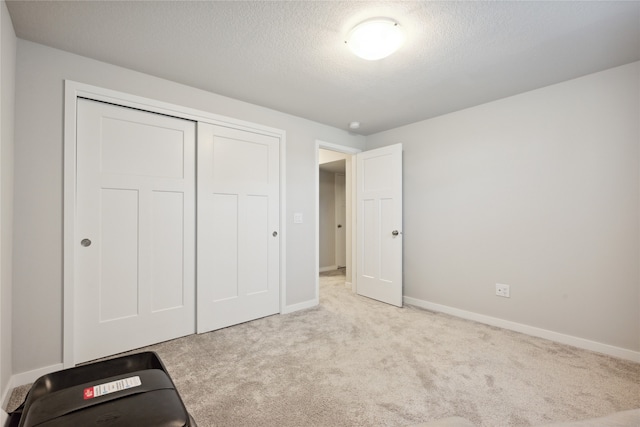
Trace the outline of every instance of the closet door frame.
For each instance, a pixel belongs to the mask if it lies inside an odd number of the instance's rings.
[[[63,368],[75,367],[74,341],[75,303],[75,282],[76,254],[78,237],[75,232],[76,216],[76,134],[77,101],[79,97],[166,115],[202,123],[206,123],[273,136],[279,138],[280,177],[280,216],[279,220],[280,240],[280,272],[279,289],[280,313],[286,313],[286,153],[286,135],[285,131],[190,108],[90,85],[68,80],[64,81],[64,119],[63,228]]]

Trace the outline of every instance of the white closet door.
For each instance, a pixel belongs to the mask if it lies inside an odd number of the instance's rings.
[[[195,331],[195,123],[184,120],[83,99],[78,99],[77,120],[77,201],[75,307],[75,362],[82,362],[190,334]]]
[[[402,306],[402,144],[398,144],[356,154],[357,155],[357,294],[398,306]]]
[[[197,308],[199,333],[217,329],[278,313],[279,307],[279,138],[207,124],[198,124],[198,204],[197,211],[198,223],[197,271],[198,295]]]

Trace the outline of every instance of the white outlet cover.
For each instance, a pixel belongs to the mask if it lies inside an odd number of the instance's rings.
[[[303,223],[303,214],[301,213],[294,213],[293,220],[294,223]]]
[[[509,298],[510,296],[510,287],[509,285],[501,284],[496,284],[496,295],[503,297]]]

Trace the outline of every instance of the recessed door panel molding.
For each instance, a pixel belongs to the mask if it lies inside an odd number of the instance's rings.
[[[213,149],[216,154],[213,158],[212,171],[214,185],[235,186],[245,187],[256,186],[260,186],[269,183],[269,157],[270,153],[267,146],[260,143],[229,137],[217,136],[213,142]]]
[[[280,241],[279,160],[280,139],[273,136],[202,123],[198,127],[198,270],[197,275],[198,289],[197,328],[199,333],[221,328],[277,313],[280,309],[279,266]]]
[[[184,306],[185,295],[188,285],[184,281],[183,273],[185,266],[185,260],[183,254],[183,243],[185,239],[185,214],[184,193],[169,191],[152,191],[152,249],[151,272],[152,294],[152,312],[174,309]]]
[[[358,222],[362,224],[361,234],[362,242],[361,248],[362,254],[362,274],[367,277],[375,277],[378,269],[379,261],[379,239],[380,231],[378,226],[377,201],[372,199],[367,200],[363,199],[361,205],[361,218]]]
[[[223,246],[211,246],[211,250],[216,248],[216,252],[209,252],[198,257],[201,276],[206,271],[218,278],[217,286],[206,289],[199,293],[199,298],[205,299],[212,303],[237,298],[239,294],[238,247],[239,232],[238,225],[238,217],[239,211],[237,194],[225,194],[213,193],[205,200],[201,200],[200,211],[209,212],[211,221],[206,221],[207,225],[199,229],[202,235],[215,236],[226,244]]]
[[[362,187],[362,191],[369,193],[380,191],[393,191],[394,180],[393,179],[394,168],[389,169],[389,155],[377,155],[373,157],[363,157],[361,167],[363,176]]]
[[[91,360],[190,334],[195,331],[195,122],[79,98],[77,108],[77,167],[76,176],[77,208],[75,229],[76,241],[74,308],[74,358],[76,363]]]
[[[402,144],[389,146],[357,154],[357,227],[356,236],[357,268],[357,294],[402,307]]]
[[[99,319],[101,323],[139,315],[139,267],[138,256],[139,248],[138,207],[139,199],[137,190],[128,190],[104,188],[99,190],[100,194],[100,229],[94,244],[100,244],[97,268],[100,273],[97,277],[99,290],[98,299]]]
[[[183,130],[166,128],[152,124],[148,125],[118,117],[111,117],[104,115],[101,120],[102,139],[100,144],[101,158],[101,171],[106,174],[115,174],[173,178],[184,178],[184,147]],[[154,151],[152,162],[148,155]]]
[[[267,280],[269,273],[269,240],[275,238],[269,231],[269,197],[266,195],[248,195],[246,199],[246,224],[245,243],[244,248],[245,252],[243,256],[249,264],[250,262],[251,268],[243,269],[242,274],[245,284],[246,294],[251,295],[269,291],[269,286],[275,285]]]
[[[396,279],[397,267],[395,264],[396,260],[396,246],[394,244],[398,237],[393,235],[393,230],[397,229],[398,222],[397,222],[393,198],[380,198],[379,203],[380,208],[379,215],[380,231],[379,229],[380,240],[379,244],[380,248],[379,262],[380,268],[380,281],[391,283]]]

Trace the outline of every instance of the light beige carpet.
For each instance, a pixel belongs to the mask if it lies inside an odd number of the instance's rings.
[[[160,355],[176,383],[188,409],[200,426],[408,426],[448,417],[463,417],[478,426],[525,426],[597,417],[628,409],[640,408],[640,365],[513,332],[411,307],[397,308],[357,296],[344,286],[344,276],[330,272],[321,278],[321,303],[318,307],[285,315],[277,315],[206,334],[175,340],[150,347]]]

